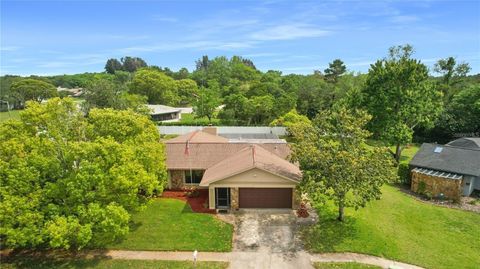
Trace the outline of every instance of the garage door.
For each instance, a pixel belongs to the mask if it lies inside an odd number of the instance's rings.
[[[239,207],[242,208],[292,208],[292,188],[239,188]]]

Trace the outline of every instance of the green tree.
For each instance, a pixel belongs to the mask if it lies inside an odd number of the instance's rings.
[[[418,126],[432,127],[435,121],[441,112],[443,106],[442,99],[442,94],[429,79],[427,67],[418,60],[410,58],[413,52],[413,48],[408,45],[390,48],[390,58],[379,60],[371,65],[362,94],[363,107],[374,117],[368,126],[373,133],[375,138],[382,140],[387,144],[396,146],[396,150],[392,153],[398,163],[401,155],[402,146],[412,141],[413,129]]]
[[[89,83],[84,89],[84,96],[85,100],[82,104],[82,109],[87,113],[93,108],[110,108],[122,110],[130,109],[143,114],[147,113],[147,107],[145,106],[147,99],[146,97],[142,95],[132,94],[128,93],[127,82],[129,78],[124,76],[128,72],[117,71],[115,74],[115,78],[109,79],[96,79]]]
[[[447,105],[446,112],[447,115],[445,121],[451,131],[455,133],[476,133],[477,137],[480,132],[480,85],[476,84],[477,85],[470,85],[453,97],[451,102]]]
[[[149,104],[176,105],[179,99],[177,91],[177,85],[174,79],[170,77],[159,71],[152,69],[148,68],[144,68],[136,72],[132,81],[129,86],[130,92],[132,93],[146,96]]]
[[[296,142],[293,146],[293,160],[299,162],[303,175],[300,189],[308,194],[314,205],[319,206],[323,204],[326,199],[331,199],[338,208],[338,220],[344,221],[344,207],[354,207],[356,210],[361,207],[365,207],[368,201],[381,198],[381,187],[384,183],[395,179],[395,171],[392,160],[385,148],[370,147],[366,145],[366,140],[370,133],[363,128],[371,117],[364,112],[356,112],[352,113],[343,108],[333,111],[321,111],[313,122],[313,126],[303,129],[299,132],[294,133]]]
[[[177,105],[184,106],[191,104],[195,98],[196,95],[198,95],[198,87],[195,81],[190,79],[181,79],[175,81],[177,90],[176,91],[178,95],[178,101]]]
[[[195,117],[198,118],[207,117],[210,123],[213,117],[215,112],[217,108],[220,104],[220,100],[216,91],[212,89],[201,89],[198,98],[194,103],[194,105],[193,109],[195,113]]]
[[[128,56],[121,58],[122,68],[123,66],[122,70],[129,72],[134,72],[141,68],[147,67],[148,66],[146,62],[141,58],[137,57],[133,57]]]
[[[443,77],[443,81],[446,85],[450,85],[453,79],[461,78],[466,76],[471,69],[468,63],[463,62],[457,64],[455,57],[449,57],[447,58],[438,60],[434,67],[434,71],[442,75]]]
[[[123,66],[121,62],[114,58],[110,58],[112,59],[108,59],[105,66],[105,71],[110,74],[114,74],[117,71],[121,71],[123,68]]]
[[[332,63],[329,63],[329,67],[328,68],[324,70],[325,75],[325,79],[330,82],[336,83],[339,77],[345,73],[346,71],[346,67],[344,63],[344,62],[339,59],[335,59]]]
[[[159,142],[159,135],[153,123],[146,117],[130,111],[117,111],[110,109],[92,109],[88,118],[85,118],[71,98],[53,98],[44,104],[29,102],[26,109],[21,113],[19,121],[13,120],[0,124],[0,223],[0,241],[3,247],[12,248],[51,247],[55,248],[78,249],[88,246],[95,247],[103,246],[120,238],[128,232],[130,214],[143,208],[148,200],[156,192],[162,192],[166,179],[164,148]]]
[[[19,101],[21,107],[24,107],[26,101],[30,101],[31,100],[39,102],[45,99],[57,96],[58,94],[55,86],[47,82],[35,79],[23,79],[16,81],[12,82],[10,89],[11,94]]]

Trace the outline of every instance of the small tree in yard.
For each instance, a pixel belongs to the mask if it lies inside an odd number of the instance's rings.
[[[319,205],[323,204],[326,199],[331,199],[338,208],[338,220],[344,221],[344,207],[352,207],[356,208],[365,207],[368,202],[374,199],[379,199],[381,195],[381,186],[386,182],[394,180],[396,176],[393,161],[389,155],[386,148],[374,147],[369,147],[365,142],[370,133],[363,129],[371,117],[364,112],[356,111],[352,113],[344,108],[338,108],[329,112],[320,112],[314,120],[311,128],[305,128],[294,133],[296,142],[293,147],[293,160],[299,162],[303,175],[301,189],[306,192],[314,204]]]

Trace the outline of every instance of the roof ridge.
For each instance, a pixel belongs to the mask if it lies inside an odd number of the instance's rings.
[[[480,148],[472,148],[456,146],[445,144],[441,145],[443,144],[429,143],[424,143],[427,144],[438,146],[453,148],[468,150],[476,151],[480,151]]]

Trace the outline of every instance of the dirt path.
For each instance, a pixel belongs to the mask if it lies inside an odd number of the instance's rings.
[[[239,268],[245,269],[252,268],[273,268],[277,269],[298,268],[313,268],[312,262],[355,262],[379,266],[383,268],[391,268],[391,267],[407,269],[423,269],[421,267],[394,261],[374,256],[354,253],[335,253],[313,254],[302,251],[297,252],[285,253],[251,252],[228,252],[224,253],[218,252],[199,252],[197,257],[199,261],[221,261],[230,262],[230,268],[234,269]],[[153,260],[193,260],[193,252],[173,252],[151,251],[135,251],[111,250],[104,254],[114,259],[130,259]]]

